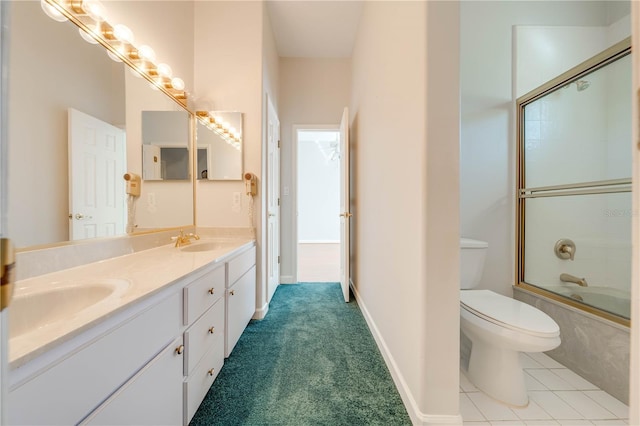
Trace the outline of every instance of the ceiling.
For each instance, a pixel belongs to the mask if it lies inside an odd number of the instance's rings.
[[[333,58],[347,58],[351,56],[364,1],[346,1],[324,0],[308,1],[283,0],[279,1],[266,1],[279,57]]]

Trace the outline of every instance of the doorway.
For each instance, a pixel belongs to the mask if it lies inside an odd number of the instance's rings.
[[[321,128],[313,128],[304,126],[295,129],[297,195],[296,200],[297,222],[296,237],[298,282],[340,282],[340,273],[341,238],[340,233],[340,132],[338,126],[329,126]]]

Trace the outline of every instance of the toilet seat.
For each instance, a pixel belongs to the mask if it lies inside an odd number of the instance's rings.
[[[460,295],[461,308],[472,314],[499,326],[530,335],[540,337],[559,337],[559,328],[553,319],[543,312],[531,306],[517,300],[486,290],[461,290]]]

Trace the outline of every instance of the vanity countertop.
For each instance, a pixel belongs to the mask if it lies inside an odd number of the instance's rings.
[[[229,239],[204,239],[194,242],[191,246],[212,241],[223,243],[221,248],[203,251],[184,251],[170,244],[113,258],[31,278],[16,282],[14,299],[61,285],[80,286],[85,283],[115,282],[123,284],[123,288],[107,299],[69,316],[60,321],[45,325],[18,336],[9,338],[9,361],[10,369],[16,369],[31,360],[118,313],[128,306],[154,294],[162,289],[210,264],[223,262],[236,252],[255,245],[255,240],[246,238],[233,238]],[[38,315],[38,312],[28,314]]]

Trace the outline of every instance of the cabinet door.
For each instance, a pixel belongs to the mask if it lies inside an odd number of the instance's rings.
[[[256,278],[256,268],[254,266],[245,273],[231,288],[227,290],[227,312],[225,348],[225,357],[229,356],[248,323],[251,319],[255,312]]]
[[[180,314],[180,295],[175,293],[110,331],[105,335],[59,362],[49,365],[41,373],[10,391],[9,398],[9,415],[8,424],[14,425],[55,424],[75,424],[84,418],[110,395],[124,384],[163,348],[179,334]]]
[[[183,357],[182,338],[178,338],[169,345],[130,380],[91,414],[80,424],[97,425],[176,425],[181,423],[182,419]]]

